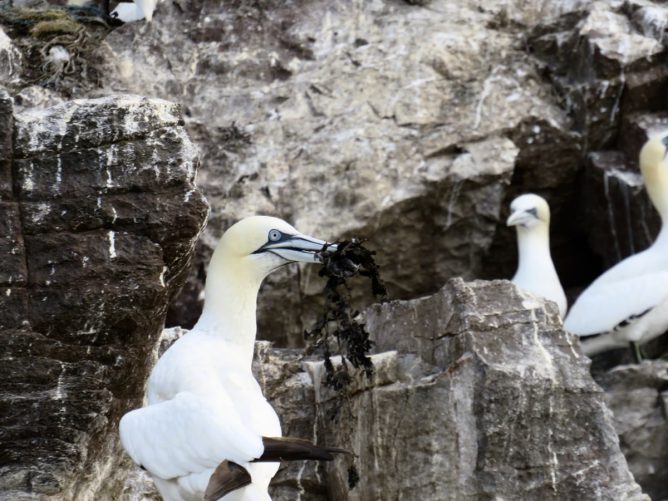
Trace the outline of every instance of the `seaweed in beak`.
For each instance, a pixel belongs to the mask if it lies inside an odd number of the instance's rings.
[[[356,319],[359,313],[352,305],[350,279],[358,276],[367,278],[370,282],[371,290],[374,298],[384,299],[387,293],[374,258],[374,252],[364,247],[359,239],[355,238],[338,243],[334,246],[325,244],[318,255],[323,265],[318,275],[328,278],[324,289],[326,300],[324,311],[311,331],[305,331],[305,337],[310,343],[309,352],[322,351],[325,362],[326,375],[325,384],[337,390],[343,390],[349,383],[351,379],[348,368],[348,362],[355,368],[363,368],[368,377],[373,374],[373,365],[368,355],[373,344],[364,325]],[[330,346],[334,341],[342,358],[342,365],[335,370],[330,360]]]

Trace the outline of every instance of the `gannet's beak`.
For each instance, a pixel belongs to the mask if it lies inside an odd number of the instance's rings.
[[[266,252],[270,252],[290,262],[297,262],[318,263],[322,261],[319,252],[321,252],[326,244],[328,250],[336,250],[337,246],[334,244],[329,244],[325,241],[301,234],[295,234],[276,242],[268,242],[254,253]]]
[[[507,220],[507,226],[523,225],[536,218],[536,211],[534,208],[529,210],[519,210],[512,213]]]

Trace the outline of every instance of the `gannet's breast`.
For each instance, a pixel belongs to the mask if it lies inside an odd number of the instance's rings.
[[[513,277],[512,282],[519,287],[539,297],[543,297],[556,303],[558,307],[561,318],[565,315],[567,307],[567,302],[566,297],[553,265],[548,268],[546,264],[545,269],[539,271],[537,270],[533,273],[519,272]]]
[[[253,480],[255,487],[241,489],[237,496],[266,488],[279,467],[277,463],[247,463],[262,454],[263,448],[261,436],[281,436],[281,430],[278,416],[262,394],[261,389],[243,358],[236,353],[233,345],[213,336],[198,336],[196,332],[191,332],[174,343],[160,359],[151,374],[147,390],[149,405],[126,414],[120,422],[121,441],[133,460],[144,467],[156,479],[156,485],[165,499],[172,495],[177,500],[201,499],[213,471],[223,460],[227,459],[246,467]]]

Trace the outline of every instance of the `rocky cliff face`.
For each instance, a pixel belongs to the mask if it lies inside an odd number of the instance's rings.
[[[106,39],[110,49],[105,77],[106,87],[178,100],[185,105],[187,127],[204,154],[200,182],[214,209],[197,256],[199,265],[169,316],[172,323],[189,325],[196,317],[205,264],[218,236],[231,221],[249,213],[268,212],[287,217],[304,230],[331,238],[363,234],[376,249],[393,297],[408,298],[435,291],[449,277],[508,277],[515,266],[514,234],[503,225],[509,199],[527,189],[547,196],[553,208],[553,246],[558,270],[568,286],[581,287],[631,249],[641,248],[653,234],[652,220],[627,238],[626,204],[632,195],[615,195],[617,173],[631,180],[643,129],[621,134],[624,124],[644,122],[648,113],[665,109],[664,29],[667,10],[649,1],[511,2],[399,2],[220,2],[185,0],[160,5],[155,23],[123,26]],[[299,274],[294,271],[287,291],[284,276],[274,277],[264,289],[276,290],[286,308],[277,308],[278,301],[267,301],[260,315],[260,336],[297,346],[320,286],[311,269]],[[599,158],[609,149],[616,152],[601,174]],[[580,183],[583,170],[589,181]]]
[[[552,245],[557,268],[572,297],[607,267],[652,241],[658,221],[641,188],[635,157],[647,133],[666,127],[666,34],[668,7],[650,0],[509,1],[349,2],[175,0],[161,3],[151,24],[138,23],[116,29],[99,44],[100,25],[85,52],[70,50],[73,35],[47,34],[40,41],[39,87],[25,75],[37,75],[25,43],[33,31],[0,21],[0,77],[9,90],[0,101],[0,203],[5,210],[0,235],[6,258],[0,266],[1,327],[7,341],[0,350],[4,392],[0,449],[0,485],[11,499],[45,495],[83,498],[120,493],[113,427],[120,412],[137,403],[168,302],[186,279],[168,314],[170,324],[190,325],[197,317],[206,264],[218,237],[230,222],[250,213],[273,213],[294,222],[301,230],[329,238],[364,235],[376,250],[393,298],[411,299],[437,291],[451,277],[510,277],[515,265],[514,233],[504,226],[508,203],[518,192],[535,191],[549,199],[553,212]],[[400,351],[380,358],[376,380],[359,384],[345,412],[330,419],[337,402],[299,369],[298,353],[261,347],[259,374],[291,434],[344,442],[357,451],[361,476],[382,481],[396,496],[411,498],[402,478],[377,476],[376,464],[411,471],[424,496],[486,497],[496,488],[506,496],[634,498],[639,495],[619,455],[596,387],[586,378],[583,361],[554,322],[553,311],[528,305],[537,318],[491,294],[515,295],[502,287],[452,286],[427,300],[386,305],[368,313],[380,349]],[[605,372],[617,359],[606,356],[599,371],[631,471],[654,500],[668,498],[661,476],[668,463],[656,445],[665,442],[665,370],[659,363]],[[260,337],[297,347],[314,314],[322,286],[314,271],[289,268],[266,281],[261,302]],[[302,463],[282,469],[273,488],[276,499],[325,499],[327,495],[380,496],[366,483],[348,492],[345,463],[326,471]],[[417,459],[441,458],[424,472],[390,450],[395,437],[383,436],[383,410],[421,431],[418,414],[409,418],[398,402],[425,406],[465,446],[442,441],[433,429],[396,436]],[[408,308],[440,316],[446,296],[464,330],[453,333],[449,313],[434,324],[410,316]],[[198,183],[213,206],[208,227],[195,247],[206,209],[201,195],[193,186],[197,147],[202,155]],[[463,303],[462,296],[487,309],[505,312],[478,317]],[[139,480],[123,496],[137,500],[149,495]],[[514,408],[481,389],[482,383],[510,398]],[[552,365],[538,365],[537,345],[542,344]],[[486,357],[484,349],[495,350],[504,367]],[[567,440],[575,436],[588,447],[578,451]],[[160,99],[181,103],[184,114]],[[412,332],[444,333],[426,339]],[[98,24],[85,13],[76,21]]]
[[[0,499],[111,499],[120,486],[114,479],[125,474],[118,466],[123,457],[117,447],[117,422],[122,411],[141,402],[144,380],[151,365],[153,346],[163,325],[169,299],[182,284],[208,209],[203,197],[193,184],[198,161],[195,147],[186,135],[178,106],[163,101],[130,96],[74,101],[50,108],[13,113],[11,98],[5,92],[0,98],[0,130],[2,135],[0,193],[3,260],[0,266],[0,329],[3,341],[0,350],[0,408]]]

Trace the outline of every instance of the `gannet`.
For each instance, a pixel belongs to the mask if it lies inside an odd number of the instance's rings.
[[[325,242],[302,234],[286,222],[273,217],[255,216],[240,220],[225,232],[211,258],[205,286],[205,302],[202,314],[195,326],[168,349],[157,362],[148,379],[146,406],[123,415],[119,427],[121,442],[128,454],[152,476],[165,501],[214,500],[228,492],[224,501],[253,501],[270,500],[267,490],[270,481],[278,469],[277,459],[298,459],[295,448],[308,452],[302,458],[332,459],[330,452],[343,452],[338,449],[316,447],[298,439],[280,439],[281,428],[277,414],[265,398],[251,371],[256,331],[256,306],[258,290],[264,278],[273,271],[291,262],[316,263]]]
[[[507,221],[507,226],[516,226],[518,249],[518,267],[512,281],[517,286],[537,296],[546,298],[556,303],[561,317],[565,315],[567,304],[566,297],[552,260],[550,251],[549,238],[550,209],[546,201],[540,196],[533,194],[524,194],[514,199],[511,205],[511,213]]]
[[[602,335],[582,341],[583,352],[590,356],[610,349],[628,346],[628,342],[642,344],[660,335],[668,329],[668,158],[668,136],[654,136],[647,141],[640,152],[640,168],[649,197],[661,217],[662,227],[656,240],[649,248],[620,262],[600,276],[580,295],[567,316],[564,325],[567,330],[580,336]],[[638,350],[633,353],[639,358]]]
[[[150,22],[157,5],[161,0],[136,0],[133,2],[122,2],[117,5],[111,13],[110,16],[125,23],[135,22],[145,18],[147,22]]]

